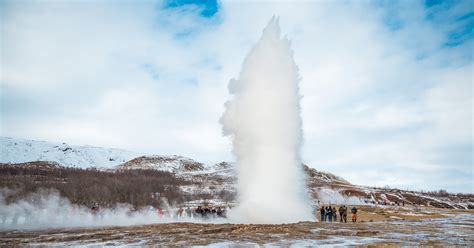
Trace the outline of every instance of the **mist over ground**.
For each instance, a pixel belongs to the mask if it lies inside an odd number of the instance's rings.
[[[59,192],[49,189],[43,189],[16,199],[10,202],[6,201],[8,197],[15,194],[15,191],[10,189],[0,189],[0,230],[8,230],[15,229],[30,230],[56,228],[115,226],[125,226],[164,223],[179,222],[212,223],[222,223],[226,222],[224,219],[211,217],[207,218],[202,218],[196,214],[179,216],[178,211],[179,208],[168,204],[166,198],[162,198],[164,214],[160,214],[157,208],[150,206],[145,206],[138,209],[129,204],[117,204],[111,208],[98,208],[96,212],[90,208],[72,203],[66,198],[60,196]]]

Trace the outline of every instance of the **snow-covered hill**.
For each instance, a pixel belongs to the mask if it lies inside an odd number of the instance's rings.
[[[0,137],[0,165],[5,163],[12,167],[30,167],[55,170],[61,166],[86,168],[95,167],[111,173],[123,170],[136,170],[149,169],[170,172],[173,177],[184,179],[186,183],[178,186],[183,192],[198,197],[207,195],[206,201],[210,200],[223,203],[233,200],[236,193],[235,185],[237,178],[234,164],[226,162],[210,165],[206,165],[191,159],[176,155],[170,156],[146,155],[119,149],[111,149],[89,146],[71,146],[65,143],[56,143]],[[308,189],[311,196],[322,204],[349,203],[356,204],[396,204],[402,202],[413,205],[435,206],[441,208],[472,208],[474,200],[471,195],[462,195],[448,194],[444,196],[394,189],[383,189],[364,186],[354,185],[340,177],[330,173],[318,171],[304,164],[305,170],[308,176]]]
[[[118,149],[112,149],[89,146],[71,146],[65,143],[58,143],[10,138],[6,137],[0,137],[0,163],[21,163],[35,161],[51,161],[56,162],[64,166],[86,168],[92,167],[103,168],[110,168],[128,161],[144,154]]]
[[[174,156],[162,156],[154,155],[152,156],[141,156],[133,159],[129,161],[117,166],[116,169],[151,169],[169,172],[179,173],[191,171],[201,171],[205,168],[204,164],[195,161],[191,159],[180,156],[172,155]]]

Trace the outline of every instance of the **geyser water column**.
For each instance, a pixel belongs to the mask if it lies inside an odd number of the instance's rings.
[[[302,143],[302,122],[300,114],[300,96],[298,88],[299,75],[297,67],[294,62],[290,42],[287,38],[281,38],[278,18],[273,17],[263,31],[262,37],[249,53],[244,61],[242,70],[237,80],[231,79],[228,88],[234,98],[225,103],[226,110],[221,119],[224,135],[233,137],[233,151],[236,157],[238,180],[237,186],[238,194],[238,206],[230,212],[229,217],[232,221],[243,223],[284,223],[313,220],[311,207],[306,190],[306,179],[300,159],[300,150]]]

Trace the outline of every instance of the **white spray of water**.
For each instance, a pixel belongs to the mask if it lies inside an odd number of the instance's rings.
[[[247,223],[284,223],[313,220],[311,205],[306,190],[306,180],[300,158],[300,150],[302,143],[302,122],[300,114],[300,98],[298,86],[299,76],[297,67],[294,62],[290,42],[287,38],[281,38],[278,19],[273,17],[264,30],[261,38],[246,57],[238,80],[230,80],[229,89],[234,98],[225,104],[226,110],[221,119],[224,135],[233,137],[233,150],[237,160],[238,186],[238,197],[239,205],[229,214],[232,221]]]

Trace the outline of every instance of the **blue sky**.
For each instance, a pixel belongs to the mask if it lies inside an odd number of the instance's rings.
[[[197,13],[204,17],[211,18],[219,11],[219,5],[217,1],[215,0],[204,0],[200,1],[192,0],[170,0],[164,2],[164,7],[167,8],[178,8],[194,6],[194,7],[198,8]]]
[[[332,172],[358,184],[425,190],[445,189],[456,192],[473,192],[473,92],[472,81],[474,8],[472,1],[297,1],[293,3],[266,1],[38,1],[1,1],[1,135],[5,136],[121,148],[157,154],[179,154],[210,163],[233,159],[229,140],[223,137],[218,120],[224,110],[223,104],[228,98],[227,83],[240,72],[242,61],[272,15],[279,15],[283,33],[290,38],[301,77],[302,111],[305,144],[302,151],[303,161],[318,169]]]

